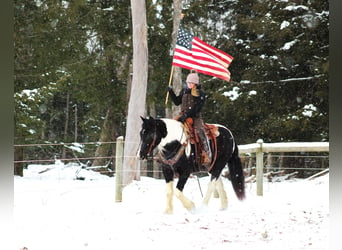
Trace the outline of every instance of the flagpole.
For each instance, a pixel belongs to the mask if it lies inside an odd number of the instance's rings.
[[[169,81],[168,87],[169,86],[171,86],[172,82],[173,73],[174,69],[174,65],[172,65],[171,70]],[[177,32],[178,34],[178,30],[182,20],[184,17],[184,13],[181,12],[180,23],[179,21]],[[166,95],[165,104],[166,105],[168,101],[169,95],[169,90]]]
[[[168,87],[169,86],[171,86],[173,73],[174,69],[174,65],[172,65],[171,70],[169,81]],[[165,104],[166,105],[168,101],[169,94],[169,90],[166,95]]]

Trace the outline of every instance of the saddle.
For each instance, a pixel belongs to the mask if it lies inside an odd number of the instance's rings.
[[[204,148],[200,139],[193,126],[193,122],[192,118],[187,118],[185,122],[184,123],[185,134],[186,134],[189,141],[194,147],[195,151],[196,164],[199,169],[202,165],[203,161],[202,153],[204,150]],[[212,153],[212,161],[210,165],[210,166],[205,170],[210,171],[216,160],[217,152],[217,146],[216,139],[219,135],[218,127],[216,125],[204,123],[204,130],[209,141],[210,146]]]

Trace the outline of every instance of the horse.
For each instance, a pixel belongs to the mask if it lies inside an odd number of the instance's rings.
[[[194,145],[190,143],[189,138],[185,131],[185,124],[174,119],[163,118],[159,119],[155,119],[152,117],[142,118],[142,124],[140,134],[141,143],[138,150],[140,158],[143,160],[152,155],[155,148],[157,152],[161,163],[162,172],[166,182],[166,206],[165,213],[169,214],[173,213],[173,194],[177,197],[185,208],[191,212],[195,209],[195,203],[183,195],[183,191],[185,184],[190,176],[196,169],[195,150]],[[223,125],[215,124],[211,124],[218,128],[218,134],[216,138],[216,149],[211,168],[206,170],[211,175],[207,190],[203,200],[203,205],[208,205],[212,193],[217,189],[221,202],[220,209],[225,210],[228,206],[228,199],[221,178],[221,172],[228,163],[231,182],[236,195],[239,200],[245,199],[245,184],[242,166],[238,151],[238,147],[230,130]],[[178,181],[174,190],[174,176],[178,176]],[[211,151],[215,150],[213,144],[214,143],[210,143]]]

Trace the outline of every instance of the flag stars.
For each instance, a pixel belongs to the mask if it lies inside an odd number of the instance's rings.
[[[176,44],[186,48],[189,50],[191,50],[192,46],[192,40],[194,36],[185,30],[181,28],[178,31],[177,39]]]

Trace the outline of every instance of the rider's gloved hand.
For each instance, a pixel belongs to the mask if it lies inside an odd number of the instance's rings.
[[[184,113],[182,116],[178,118],[178,122],[179,121],[183,123],[184,123],[187,117]]]

